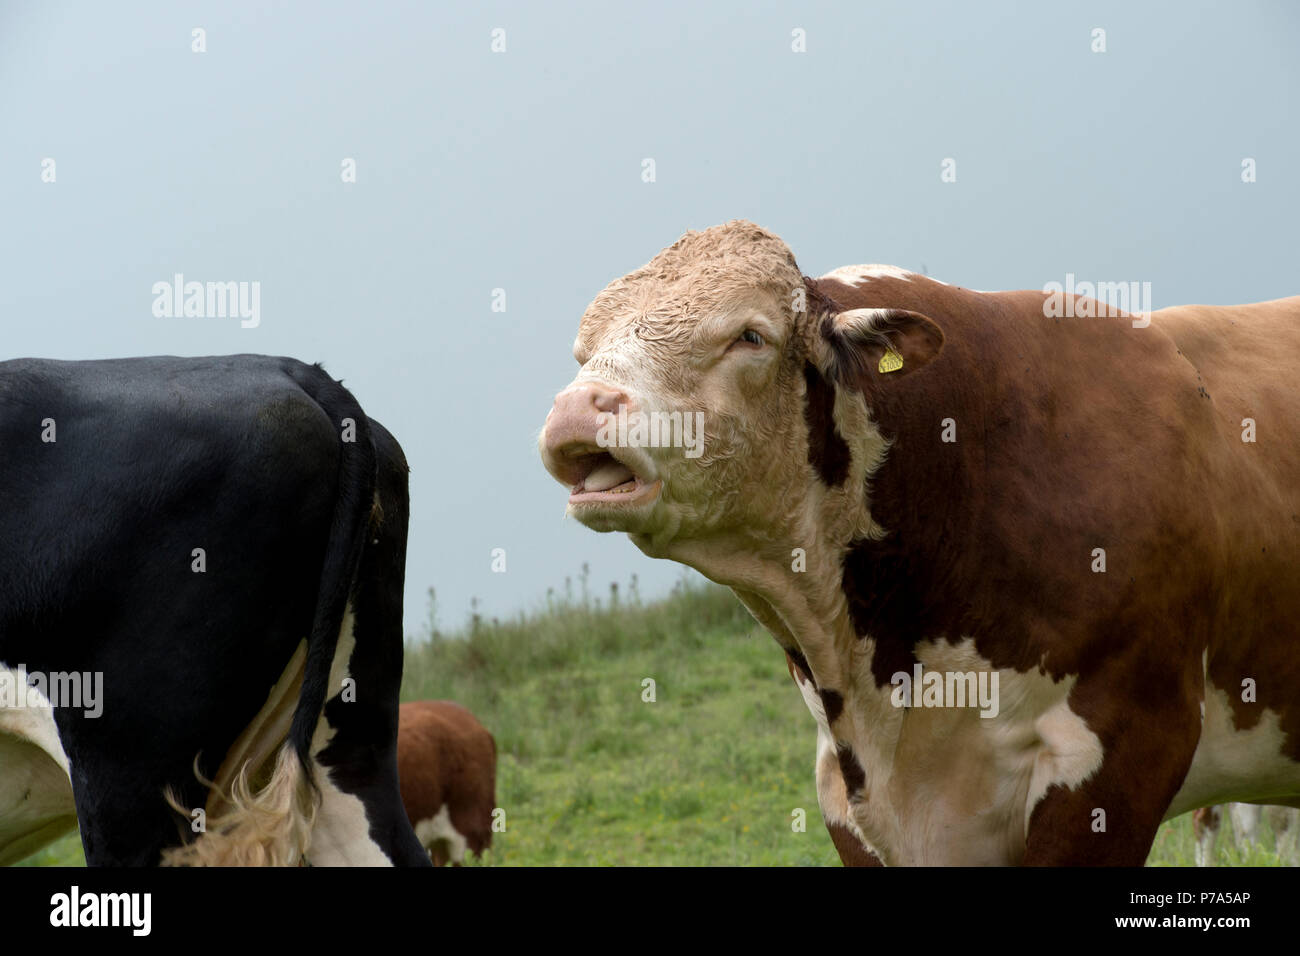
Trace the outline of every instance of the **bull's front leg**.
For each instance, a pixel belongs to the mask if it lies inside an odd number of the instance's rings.
[[[1189,769],[1200,735],[1199,703],[1188,684],[1166,670],[1163,679],[1155,671],[1133,668],[1121,673],[1106,673],[1077,684],[1070,696],[1070,708],[1085,720],[1102,744],[1102,760],[1096,771],[1074,786],[1053,783],[1030,811],[1024,865],[1092,865],[1143,866],[1158,828]]]

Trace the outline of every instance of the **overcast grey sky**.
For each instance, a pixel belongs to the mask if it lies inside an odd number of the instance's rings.
[[[646,558],[621,535],[597,535],[563,518],[566,494],[541,468],[534,444],[553,396],[574,374],[571,345],[584,307],[609,280],[638,266],[686,229],[747,217],[782,235],[810,275],[852,262],[889,262],[978,289],[1037,288],[1071,274],[1097,281],[1151,281],[1155,307],[1184,302],[1237,303],[1300,293],[1300,3],[285,3],[217,2],[0,2],[0,355],[68,358],[261,352],[323,362],[402,441],[413,469],[406,630],[422,626],[425,587],[438,588],[443,628],[461,624],[475,595],[488,615],[529,607],[588,561],[595,589],[638,573],[644,595],[662,592],[681,570]],[[261,282],[261,321],[154,317],[152,286],[178,273],[191,280]],[[506,548],[507,573],[491,572],[491,550]],[[491,311],[494,288],[506,289],[506,312]],[[344,159],[356,160],[356,183],[341,181]],[[192,52],[194,28],[205,30],[206,53]],[[656,182],[642,182],[643,159],[655,160]],[[505,30],[505,53],[492,52],[493,29]],[[1242,182],[1244,159],[1255,159],[1256,182]],[[947,158],[955,160],[956,182],[940,179]],[[55,181],[42,182],[44,159],[54,159]],[[805,31],[806,53],[792,50],[795,30]]]

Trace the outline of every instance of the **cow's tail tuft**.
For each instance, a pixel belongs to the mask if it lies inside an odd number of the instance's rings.
[[[291,866],[303,864],[308,849],[318,801],[317,795],[293,744],[287,742],[280,748],[270,780],[256,791],[249,780],[248,766],[241,767],[228,792],[221,795],[228,807],[219,816],[205,821],[205,832],[198,840],[163,851],[163,866]],[[165,796],[173,808],[183,815],[190,815],[170,788]]]

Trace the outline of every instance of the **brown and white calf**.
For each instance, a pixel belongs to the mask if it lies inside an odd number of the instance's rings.
[[[453,702],[425,700],[400,704],[397,750],[401,799],[418,839],[429,852],[435,865],[461,864],[469,851],[479,856],[490,847],[495,799],[496,745],[491,733],[465,708]]]
[[[582,319],[574,350],[580,372],[556,399],[539,443],[546,468],[570,490],[568,513],[596,531],[623,531],[648,555],[679,561],[730,587],[808,678],[799,683],[819,728],[818,799],[845,861],[896,864],[1142,864],[1162,819],[1230,799],[1300,804],[1300,380],[1300,297],[1250,305],[1173,307],[1143,317],[1098,314],[1097,302],[1027,290],[984,294],[888,267],[858,265],[808,279],[779,237],[741,221],[687,235],[597,295]]]

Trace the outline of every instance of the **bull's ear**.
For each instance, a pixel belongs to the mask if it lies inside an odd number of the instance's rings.
[[[845,386],[859,388],[872,384],[884,387],[893,379],[910,374],[922,368],[938,355],[944,342],[944,335],[938,325],[922,314],[900,309],[873,309],[867,308],[824,314],[820,330],[824,346],[827,366],[825,370],[834,380]]]

